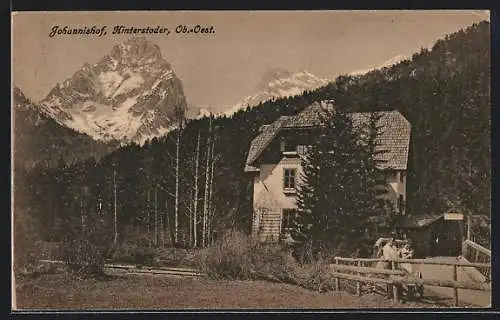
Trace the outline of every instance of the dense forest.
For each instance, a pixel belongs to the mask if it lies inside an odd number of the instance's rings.
[[[15,209],[18,216],[28,217],[44,239],[57,240],[64,232],[66,218],[70,216],[80,217],[97,212],[112,217],[116,206],[119,240],[136,234],[145,235],[145,240],[159,244],[159,236],[164,241],[174,242],[177,233],[177,243],[194,246],[198,237],[198,247],[231,227],[250,231],[252,212],[252,182],[243,169],[250,143],[262,125],[270,123],[283,115],[295,114],[314,102],[328,99],[347,112],[360,111],[398,110],[408,119],[412,126],[407,193],[407,211],[412,214],[439,212],[452,209],[477,214],[490,214],[490,186],[491,182],[490,145],[490,27],[488,22],[481,22],[437,41],[431,50],[423,49],[411,58],[395,65],[360,76],[341,76],[327,86],[298,96],[271,100],[239,112],[230,117],[205,118],[189,121],[164,137],[147,142],[144,146],[130,145],[120,148],[98,160],[92,157],[83,162],[71,164],[62,157],[55,168],[38,162],[33,170],[15,175]]]

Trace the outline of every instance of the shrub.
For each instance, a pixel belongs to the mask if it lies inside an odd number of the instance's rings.
[[[128,263],[132,263],[144,265],[153,265],[156,260],[156,254],[155,249],[145,246],[135,244],[125,243],[121,243],[113,247],[110,256],[111,261],[115,262]]]
[[[322,260],[316,260],[308,264],[302,265],[296,268],[294,276],[295,276],[296,283],[302,287],[312,290],[316,290],[321,292],[331,290],[333,289],[333,280],[330,274],[330,270],[326,261]]]
[[[200,268],[210,277],[214,278],[237,279],[245,280],[250,279],[253,271],[252,260],[249,255],[253,253],[252,248],[256,244],[245,235],[238,232],[230,232],[226,234],[211,247],[204,249],[200,251],[199,264]]]
[[[75,274],[80,277],[99,276],[104,274],[104,268],[105,260],[111,253],[113,247],[110,233],[107,229],[104,220],[94,215],[88,215],[87,221],[83,227],[75,221],[68,221],[69,231],[65,238],[64,244],[61,249],[63,258],[70,272]]]
[[[198,258],[200,269],[210,277],[218,279],[267,280],[299,285],[308,289],[319,290],[330,288],[328,267],[326,261],[318,260],[301,266],[297,262],[288,248],[278,244],[266,244],[258,242],[239,232],[230,232],[224,236],[211,247],[201,250]]]
[[[196,266],[195,261],[193,264],[194,251],[181,248],[159,248],[156,250],[156,254],[158,262],[166,266]]]

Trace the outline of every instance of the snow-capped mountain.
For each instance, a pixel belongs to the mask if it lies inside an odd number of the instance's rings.
[[[275,98],[277,98],[298,95],[307,90],[314,90],[329,83],[332,80],[320,78],[306,71],[294,73],[278,68],[270,68],[264,75],[261,81],[257,87],[254,94],[247,97],[242,101],[238,103],[224,113],[229,116],[242,109],[244,109],[248,106],[255,106],[262,102]]]
[[[142,144],[146,139],[165,134],[173,126],[180,115],[184,115],[186,108],[186,102],[181,81],[175,74],[170,64],[162,58],[159,47],[143,37],[135,37],[114,46],[110,53],[94,65],[85,64],[68,79],[54,87],[40,103],[45,113],[61,124],[89,135],[95,139],[104,141],[117,140],[123,142],[133,141]]]
[[[16,166],[23,166],[27,169],[31,168],[38,163],[43,163],[43,165],[55,166],[62,159],[67,163],[73,163],[93,157],[97,159],[108,152],[114,150],[117,146],[117,142],[109,143],[104,143],[96,141],[86,134],[79,133],[58,123],[43,113],[41,108],[27,98],[23,92],[16,85],[13,90],[12,100],[13,106],[12,110],[13,120],[13,147],[14,161]]]

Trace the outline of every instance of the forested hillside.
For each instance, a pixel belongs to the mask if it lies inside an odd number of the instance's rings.
[[[408,180],[407,199],[411,213],[441,212],[448,209],[466,210],[476,214],[490,214],[491,161],[490,156],[491,105],[490,92],[491,75],[490,40],[490,23],[483,22],[464,31],[460,31],[436,42],[431,51],[423,50],[413,56],[411,61],[407,60],[392,67],[372,72],[365,76],[354,78],[343,77],[338,79],[334,91],[337,104],[353,111],[386,110],[394,109],[399,111],[412,123],[412,140],[409,159],[410,169]]]
[[[438,40],[432,50],[422,50],[408,61],[361,76],[342,76],[327,86],[299,96],[268,101],[256,107],[237,112],[230,118],[201,119],[188,122],[178,138],[179,129],[160,139],[155,139],[142,147],[131,145],[111,153],[98,162],[92,159],[85,163],[71,166],[61,162],[57,168],[38,167],[28,176],[18,192],[22,200],[16,209],[29,213],[39,221],[46,237],[58,238],[58,228],[67,216],[79,216],[95,210],[112,216],[114,200],[114,171],[116,175],[116,197],[118,222],[121,237],[131,230],[141,230],[152,235],[160,220],[160,226],[167,230],[168,237],[173,240],[177,211],[179,242],[192,243],[196,228],[201,230],[205,213],[211,218],[210,237],[231,227],[238,227],[249,232],[252,213],[252,182],[243,169],[250,142],[256,135],[260,126],[276,120],[279,116],[297,113],[313,102],[328,99],[333,99],[338,106],[350,111],[398,110],[412,123],[412,130],[407,197],[408,211],[414,214],[436,212],[451,209],[490,214],[490,24],[484,22]]]

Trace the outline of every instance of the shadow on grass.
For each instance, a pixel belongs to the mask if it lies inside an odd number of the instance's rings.
[[[105,282],[121,279],[125,277],[122,275],[118,275],[105,273],[81,274],[69,271],[68,268],[57,266],[59,267],[39,268],[34,270],[21,272],[15,272],[15,278],[38,279],[43,278],[49,276],[54,276],[58,277],[62,276],[74,280],[92,280],[96,281]]]
[[[451,301],[448,297],[445,297],[433,294],[427,294],[422,297],[417,297],[410,299],[406,296],[401,297],[401,302],[406,303],[419,303],[424,305],[428,305],[430,307],[450,307],[452,306]]]
[[[431,308],[440,307],[446,308],[452,306],[452,300],[448,297],[443,296],[427,291],[422,298],[418,296],[410,299],[406,294],[401,295],[399,299],[401,303],[406,304],[411,304],[413,303],[417,304],[422,305],[423,308],[427,307]],[[368,293],[375,294],[381,296],[388,297],[387,289],[383,288],[376,287],[369,290],[363,290],[363,293]]]
[[[87,275],[83,277],[76,277],[83,280],[92,280],[105,282],[112,281],[120,279],[124,279],[122,275],[113,275],[105,273],[101,273],[103,274],[95,274]]]

